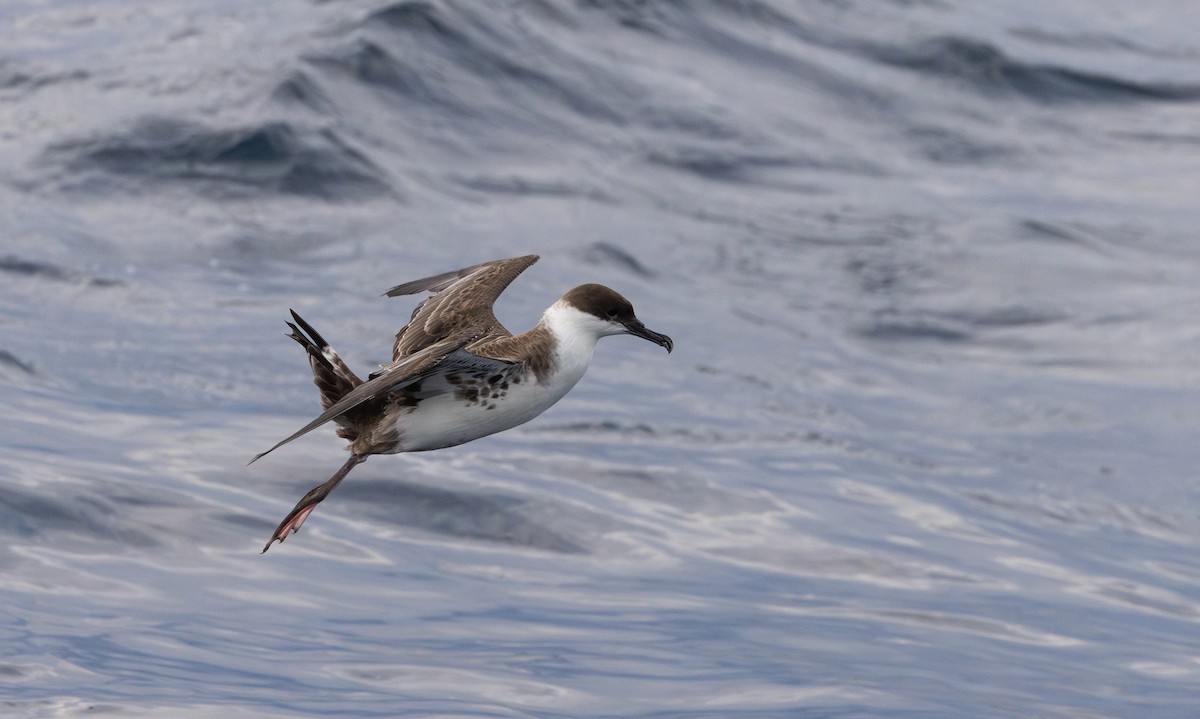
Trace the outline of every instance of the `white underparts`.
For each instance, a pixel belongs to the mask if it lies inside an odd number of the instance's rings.
[[[421,381],[421,402],[399,421],[401,444],[396,451],[420,451],[453,446],[517,426],[534,418],[556,403],[582,378],[590,363],[596,342],[601,336],[620,333],[622,329],[560,301],[546,310],[540,323],[554,336],[552,371],[540,379],[523,365],[516,365],[511,372],[495,382],[486,382],[493,378],[435,375]],[[488,388],[484,395],[484,382]]]

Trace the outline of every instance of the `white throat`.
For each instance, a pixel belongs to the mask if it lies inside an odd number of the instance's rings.
[[[611,333],[609,324],[560,300],[546,310],[541,321],[555,339],[555,368],[552,383],[565,394],[582,377],[591,361],[596,343],[601,336]]]

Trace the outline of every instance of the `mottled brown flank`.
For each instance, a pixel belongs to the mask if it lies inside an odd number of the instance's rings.
[[[398,424],[400,417],[413,412],[415,408],[396,402],[389,402],[371,426],[365,428],[359,439],[351,444],[351,452],[355,454],[385,453],[395,448],[401,440]]]
[[[481,375],[463,377],[457,374],[445,376],[448,383],[455,387],[455,398],[470,405],[479,404],[487,404],[487,409],[493,409],[497,406],[493,400],[503,399],[507,394],[509,386],[509,377],[513,372],[495,374],[486,378]],[[513,375],[513,382],[520,381],[517,377]]]
[[[418,382],[402,390],[392,393],[388,395],[392,403],[400,407],[414,409],[419,405],[420,401],[418,397],[420,393],[422,383]]]
[[[562,299],[581,311],[591,314],[602,319],[624,322],[636,319],[632,304],[620,294],[605,286],[592,283],[573,288]]]
[[[514,362],[521,362],[525,372],[531,372],[537,382],[544,382],[555,369],[553,350],[555,340],[548,328],[541,324],[518,336],[502,338],[483,343],[469,345],[466,350],[491,358]],[[523,372],[511,372],[507,380],[513,384],[520,384]]]

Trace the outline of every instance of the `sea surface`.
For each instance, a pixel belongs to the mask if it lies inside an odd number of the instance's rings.
[[[814,0],[587,1],[9,0],[0,5],[0,717],[260,718],[265,717],[1195,719],[1200,710],[1200,7],[1189,0]],[[601,340],[591,371],[564,401],[525,426],[457,448],[366,461],[287,542],[259,554],[277,521],[345,460],[341,441],[326,427],[247,467],[247,462],[320,411],[303,352],[285,336],[289,307],[304,315],[362,375],[384,362],[416,299],[380,297],[399,282],[525,252],[543,256],[499,301],[500,320],[520,332],[570,286],[601,281],[628,296],[647,326],[674,337],[675,353],[626,336]]]

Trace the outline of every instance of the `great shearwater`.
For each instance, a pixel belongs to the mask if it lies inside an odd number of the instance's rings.
[[[299,529],[316,506],[360,463],[370,455],[432,450],[461,444],[526,423],[560,400],[580,379],[589,365],[598,338],[625,333],[649,340],[671,352],[674,343],[668,336],[650,330],[636,317],[631,302],[613,290],[598,284],[580,284],[549,307],[534,328],[515,336],[500,324],[493,312],[494,301],[519,274],[538,260],[537,254],[492,261],[395,286],[384,294],[390,297],[431,292],[414,310],[410,322],[396,334],[392,362],[362,381],[316,331],[293,310],[289,336],[306,349],[324,412],[292,435],[253,458],[251,462],[332,420],[338,425],[337,434],[349,442],[350,458],[330,479],[308,492],[277,527],[262,551]]]

